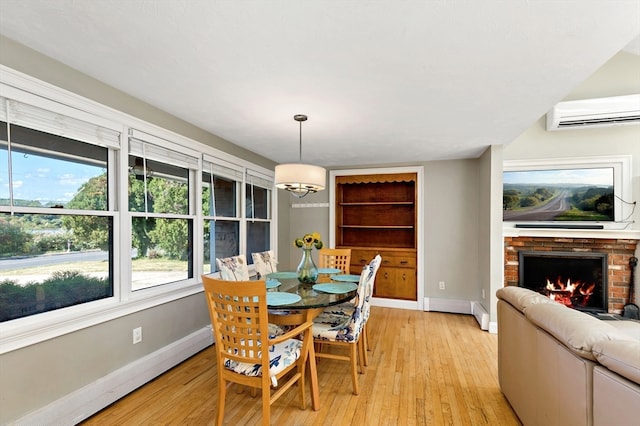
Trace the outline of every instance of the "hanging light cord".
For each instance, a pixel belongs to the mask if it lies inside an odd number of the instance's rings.
[[[296,114],[293,119],[299,122],[299,160],[301,164],[302,162],[302,122],[306,121],[307,120],[307,116],[303,114]]]
[[[299,160],[301,164],[302,162],[302,120],[300,120],[299,123]]]

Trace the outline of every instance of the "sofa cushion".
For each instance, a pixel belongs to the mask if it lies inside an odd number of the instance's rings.
[[[618,321],[607,321],[611,326],[624,333],[636,340],[640,342],[640,321],[628,320],[622,320]]]
[[[598,362],[612,371],[640,385],[640,341],[604,340],[593,343],[593,352]]]
[[[550,334],[572,351],[582,358],[597,361],[592,351],[593,344],[600,341],[613,340],[635,341],[629,335],[617,330],[605,321],[600,320],[592,316],[556,303],[536,304],[528,306],[524,312],[526,317],[534,324]]]
[[[523,287],[513,286],[507,286],[497,290],[496,295],[499,298],[506,301],[517,309],[522,313],[529,305],[544,303],[555,303],[550,299],[536,292]]]

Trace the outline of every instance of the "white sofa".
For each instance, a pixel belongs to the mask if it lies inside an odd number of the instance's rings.
[[[501,390],[524,425],[529,426],[577,425],[584,426],[623,426],[640,424],[640,321],[606,321],[559,304],[531,290],[513,286],[498,289],[498,365]]]

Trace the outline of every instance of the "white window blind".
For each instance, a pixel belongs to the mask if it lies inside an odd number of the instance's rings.
[[[15,100],[3,98],[0,108],[0,119],[11,124],[17,125],[51,134],[81,141],[105,147],[118,148],[120,144],[120,132],[91,122],[82,120],[66,115]],[[77,112],[88,119],[92,118],[90,114]],[[61,104],[56,104],[55,107],[57,111],[62,108]],[[96,116],[94,121],[101,121]],[[46,103],[55,104],[49,101]]]
[[[197,170],[200,156],[197,152],[184,147],[180,147],[180,152],[162,145],[169,145],[178,148],[175,144],[154,136],[132,129],[130,133],[129,146],[129,153],[140,157],[166,163],[185,168]]]
[[[244,171],[242,167],[205,154],[203,156],[203,171],[211,174],[212,170],[214,175],[220,177],[229,179],[240,182],[243,180]]]
[[[252,185],[270,190],[272,190],[274,186],[274,179],[259,172],[247,168],[247,183]]]
[[[8,122],[7,121],[6,109],[7,107],[7,99],[3,97],[0,97],[0,121]]]

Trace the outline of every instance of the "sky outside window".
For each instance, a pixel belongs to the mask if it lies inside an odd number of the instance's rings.
[[[43,205],[49,203],[65,203],[71,200],[83,184],[93,177],[99,176],[106,172],[105,167],[72,161],[68,159],[57,159],[31,153],[25,153],[12,150],[13,200],[39,200]],[[3,148],[0,152],[0,199],[9,200],[9,190],[7,150]],[[5,200],[4,205],[8,204]]]

